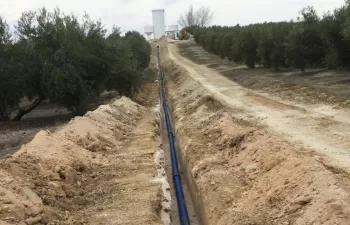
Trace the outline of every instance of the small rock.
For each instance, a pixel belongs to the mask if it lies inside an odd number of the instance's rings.
[[[98,152],[103,150],[103,148],[100,142],[101,141],[95,141],[91,143],[85,148],[93,152]]]
[[[74,166],[75,170],[82,173],[83,172],[87,169],[87,165],[83,163],[79,163]]]
[[[256,163],[248,165],[245,169],[245,172],[248,173],[256,172],[260,171],[260,167],[259,163]]]
[[[74,197],[75,195],[76,194],[72,191],[70,190],[64,190],[66,194],[67,197],[70,198]]]
[[[54,173],[50,173],[49,178],[51,181],[60,181],[61,179],[58,173],[52,172]]]
[[[52,182],[54,181],[50,182],[49,182],[48,186],[51,191],[52,191],[55,196],[62,197],[66,197],[66,194],[63,189],[61,185],[56,182]]]
[[[46,209],[44,213],[40,216],[42,217],[40,222],[43,224],[55,224],[51,221],[58,221],[63,219],[63,217],[54,210],[52,209]]]
[[[74,199],[74,203],[79,205],[83,205],[84,206],[88,204],[88,200],[86,198],[82,197],[77,197]]]
[[[30,208],[31,214],[29,215],[33,216],[36,216],[43,212],[43,209],[40,207],[35,205],[31,207]]]
[[[297,204],[302,205],[303,205],[307,204],[311,202],[313,198],[312,196],[302,196],[304,197],[300,197],[296,199],[295,200],[294,202]]]
[[[25,222],[27,225],[32,225],[36,224],[40,222],[42,218],[41,216],[36,216],[38,217],[34,217],[26,219]]]
[[[76,172],[73,168],[68,166],[69,167],[65,168],[64,174],[65,178],[65,180],[69,183],[76,183],[77,181],[77,176]]]
[[[163,211],[167,213],[170,213],[172,211],[170,209],[166,208],[164,208]]]
[[[54,169],[54,172],[56,172],[60,174],[61,171],[63,170],[62,165],[56,165]]]
[[[294,213],[302,207],[301,205],[294,205],[290,207],[288,211],[290,212],[288,213]]]
[[[40,204],[40,206],[43,202],[41,198],[33,191],[30,189],[26,187],[22,188],[22,193],[26,195],[34,204]]]

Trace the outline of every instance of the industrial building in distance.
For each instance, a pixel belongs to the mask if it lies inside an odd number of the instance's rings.
[[[165,23],[165,10],[163,9],[154,9],[156,10],[152,10],[152,16],[153,26],[148,25],[144,27],[144,32],[146,35],[148,39],[158,39],[164,36],[169,35],[175,35],[176,40],[177,39],[179,30],[177,25],[172,25],[166,26]]]

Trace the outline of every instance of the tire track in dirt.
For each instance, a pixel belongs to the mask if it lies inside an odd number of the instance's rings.
[[[265,94],[263,96],[255,92],[242,87],[213,70],[201,65],[196,64],[189,60],[179,55],[176,44],[172,43],[167,45],[169,49],[169,56],[174,62],[187,70],[189,75],[195,80],[199,82],[213,97],[221,103],[237,111],[236,116],[259,125],[264,126],[272,132],[296,144],[310,148],[325,156],[331,161],[334,166],[338,166],[350,172],[350,143],[349,139],[350,135],[350,120],[347,111],[336,110],[325,106],[318,107],[305,105],[303,106],[297,103],[293,104],[291,102],[285,103]],[[284,110],[280,110],[282,105]]]
[[[205,224],[225,225],[230,224],[240,225],[263,224],[280,225],[331,224],[347,225],[350,218],[350,181],[348,173],[329,164],[324,159],[305,148],[299,147],[266,132],[264,128],[249,120],[242,119],[241,111],[222,104],[199,82],[195,80],[180,66],[168,60],[166,71],[170,96],[173,103],[176,136],[181,148],[181,153],[196,186],[197,195],[203,201],[203,213]]]

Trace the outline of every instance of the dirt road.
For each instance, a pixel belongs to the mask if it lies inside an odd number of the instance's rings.
[[[216,73],[186,60],[177,54],[176,46],[172,44],[162,43],[164,47],[162,51],[169,97],[169,102],[172,102],[175,127],[175,135],[180,147],[180,157],[188,175],[196,204],[197,214],[205,224],[225,225],[229,224],[242,225],[260,224],[283,225],[331,225],[335,224],[347,225],[350,218],[350,186],[349,173],[343,169],[339,169],[339,158],[332,158],[332,164],[328,161],[328,156],[321,157],[319,153],[307,147],[307,143],[299,141],[299,145],[295,144],[294,130],[298,129],[283,121],[278,121],[274,125],[272,119],[268,120],[264,114],[273,115],[280,120],[289,119],[283,114],[294,112],[299,119],[303,116],[301,112],[305,111],[304,120],[309,114],[315,117],[312,111],[303,109],[298,106],[284,103],[241,87]],[[278,122],[283,123],[283,129],[276,127]],[[334,155],[339,156],[338,152],[330,152]],[[302,123],[297,123],[298,128],[302,127]],[[343,160],[342,168],[347,168]],[[314,119],[318,127],[318,119]],[[303,128],[305,134],[307,129]]]
[[[180,55],[176,44],[172,42],[169,46],[169,57],[175,62],[187,70],[192,78],[197,81],[212,95],[223,104],[235,109],[235,116],[267,128],[273,133],[283,137],[294,143],[304,147],[310,148],[326,156],[325,158],[335,165],[350,172],[350,112],[346,109],[334,109],[331,105],[321,104],[301,104],[297,102],[289,101],[284,101],[275,96],[250,90],[245,88],[223,76],[218,72],[203,65],[199,65]]]

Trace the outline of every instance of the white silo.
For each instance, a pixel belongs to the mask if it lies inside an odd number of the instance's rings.
[[[150,25],[144,27],[144,33],[147,35],[148,39],[151,39],[151,37],[153,33],[153,26],[148,26]]]
[[[160,9],[156,10],[152,10],[153,26],[153,30],[155,40],[156,39],[160,38],[165,35],[165,10],[163,9]]]
[[[167,28],[167,32],[166,30],[167,35],[172,35],[178,32],[178,25],[169,25]]]

